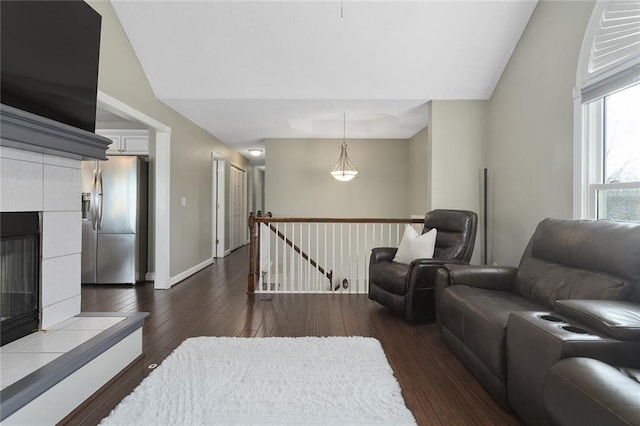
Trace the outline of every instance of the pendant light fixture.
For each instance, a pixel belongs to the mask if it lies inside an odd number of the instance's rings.
[[[347,151],[348,148],[346,142],[346,112],[343,116],[343,138],[340,155],[338,160],[332,171],[330,173],[333,178],[342,182],[347,182],[359,176],[359,172],[350,160]]]

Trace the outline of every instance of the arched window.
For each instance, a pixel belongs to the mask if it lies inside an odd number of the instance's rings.
[[[578,66],[574,108],[575,123],[574,170],[574,217],[579,218],[602,218],[640,222],[640,1],[608,1],[596,3],[584,38]]]

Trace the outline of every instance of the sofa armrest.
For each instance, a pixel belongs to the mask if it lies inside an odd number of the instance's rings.
[[[392,261],[397,251],[397,247],[377,247],[372,249],[370,260],[370,265],[383,261]]]
[[[449,264],[445,268],[448,274],[447,282],[441,283],[446,286],[451,285],[464,285],[472,287],[494,290],[511,291],[513,287],[513,283],[519,268],[506,266],[457,265]]]
[[[543,393],[543,405],[546,418],[552,426],[569,425],[605,425],[610,426],[640,424],[640,384],[612,366],[590,358],[569,358],[560,361],[553,366],[546,377]]]
[[[506,328],[507,390],[510,406],[529,424],[545,424],[542,401],[545,376],[557,362],[565,358],[582,357],[597,359],[611,365],[633,369],[640,368],[640,362],[637,355],[640,351],[640,341],[624,341],[607,336],[577,321],[551,311],[520,311],[510,313]]]
[[[407,283],[409,292],[416,289],[425,288],[433,288],[435,285],[436,275],[437,271],[445,266],[453,263],[463,265],[467,265],[467,262],[459,260],[434,259],[430,258],[428,259],[417,259],[411,262],[407,274]]]
[[[442,327],[439,314],[440,301],[446,288],[452,285],[465,285],[473,287],[505,291],[511,291],[513,287],[513,282],[516,276],[518,268],[514,267],[447,264],[436,271],[435,280],[435,310],[438,329],[442,332]]]
[[[573,319],[591,328],[616,339],[628,341],[640,341],[640,304],[628,301],[594,300],[567,299],[555,301],[554,307],[555,311],[562,315]]]
[[[434,290],[437,273],[447,264],[454,262],[458,264],[467,264],[466,261],[446,259],[417,259],[411,262],[408,268],[406,279],[407,283],[405,319],[410,322],[416,320],[416,315],[431,318],[435,315],[434,308]]]

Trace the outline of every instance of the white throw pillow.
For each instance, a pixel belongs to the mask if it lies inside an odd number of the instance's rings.
[[[412,226],[406,224],[403,236],[393,261],[398,263],[409,264],[415,259],[428,258],[432,258],[434,252],[437,232],[435,228],[422,235],[417,232]]]

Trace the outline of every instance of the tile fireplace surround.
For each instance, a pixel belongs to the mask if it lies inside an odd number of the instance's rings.
[[[81,183],[80,166],[83,159],[103,159],[109,140],[82,130],[1,104],[0,115],[0,212],[29,211],[42,212],[41,316],[41,327],[45,329],[80,313],[81,224]]]
[[[80,313],[81,222],[80,160],[72,159],[0,146],[0,212],[19,211],[36,211],[42,213],[42,257],[41,276],[42,290],[41,296],[42,306],[41,327],[45,329]]]

